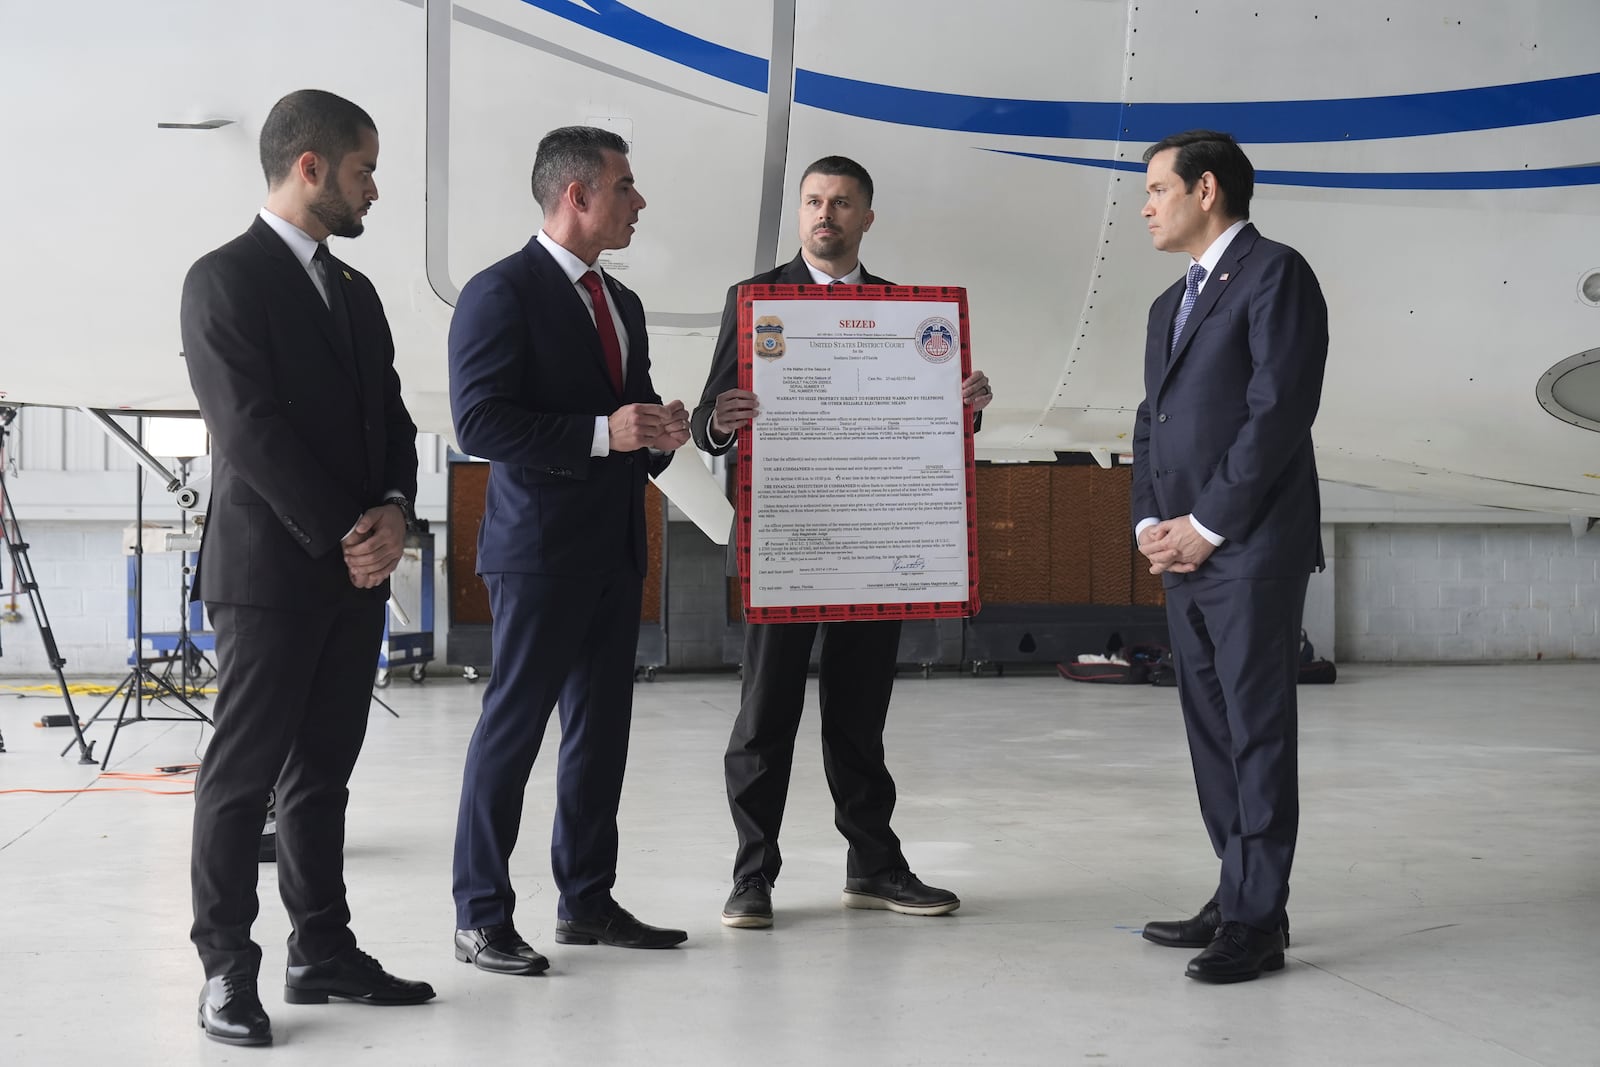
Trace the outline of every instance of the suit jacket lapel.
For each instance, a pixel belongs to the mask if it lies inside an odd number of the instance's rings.
[[[337,356],[335,363],[359,382],[351,336],[338,324],[303,266],[277,233],[258,216],[249,229],[264,253],[281,288],[288,294],[292,311],[314,321]],[[337,276],[329,281],[342,284],[343,280]],[[355,330],[351,322],[351,334]]]
[[[596,325],[572,281],[535,237],[529,241],[524,250],[525,259],[540,284],[541,291],[550,295],[575,346],[587,352],[589,365],[596,380],[612,395],[616,395],[606,368],[604,355]],[[630,325],[630,356],[634,350]]]
[[[1252,224],[1246,224],[1226,249],[1205,283],[1185,324],[1184,330],[1167,363],[1163,383],[1186,353],[1195,333],[1217,303],[1240,268],[1241,261],[1253,247],[1258,233]],[[1174,305],[1174,318],[1178,308]]]
[[[797,253],[796,257],[781,269],[775,281],[780,284],[794,284],[811,285],[815,284],[808,267],[803,258],[803,254]]]

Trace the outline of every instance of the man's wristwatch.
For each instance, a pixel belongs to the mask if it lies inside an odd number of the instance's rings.
[[[414,531],[417,526],[417,519],[411,502],[402,495],[395,494],[385,497],[382,503],[386,505],[391,504],[398,506],[402,512],[407,530]]]

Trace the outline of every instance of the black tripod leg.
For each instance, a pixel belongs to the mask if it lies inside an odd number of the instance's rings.
[[[400,718],[397,711],[374,692],[371,699],[376,702],[395,718]]]
[[[70,750],[75,743],[81,743],[83,731],[92,727],[101,717],[107,708],[133,679],[131,672],[118,684],[91,716],[88,720],[77,727],[78,740],[69,742],[59,754],[63,756]],[[76,726],[76,716],[72,715],[74,721]]]
[[[80,752],[79,764],[95,764],[91,746],[86,742],[64,673],[65,660],[60,654],[31,561],[28,542],[24,541],[5,479],[4,465],[0,463],[0,539],[4,540],[12,562],[13,576],[26,592],[34,619],[39,630],[48,661],[56,675]],[[0,454],[4,453],[9,424],[15,417],[15,407],[0,408]],[[72,746],[70,742],[62,752],[63,757]]]

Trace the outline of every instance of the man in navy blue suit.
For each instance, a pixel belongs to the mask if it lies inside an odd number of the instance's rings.
[[[448,337],[451,398],[457,440],[464,452],[491,460],[485,515],[478,537],[478,572],[487,583],[493,618],[491,675],[466,760],[454,860],[457,958],[493,973],[538,974],[549,966],[512,925],[515,898],[508,867],[522,817],[523,793],[553,708],[559,702],[562,731],[551,856],[558,899],[556,941],[659,949],[683,942],[686,933],[642,924],[612,898],[619,846],[616,820],[626,762],[646,551],[645,484],[689,438],[686,409],[679,400],[665,405],[652,386],[644,312],[639,298],[596,265],[602,251],[628,246],[644,201],[635,188],[625,141],[607,130],[568,126],[545,135],[536,152],[531,188],[544,213],[543,227],[523,249],[478,273],[461,292]]]
[[[1323,568],[1318,481],[1310,432],[1319,404],[1328,343],[1327,306],[1314,273],[1298,251],[1262,237],[1248,219],[1255,170],[1230,135],[1197,130],[1168,137],[1146,151],[1148,201],[1143,209],[1156,249],[1189,254],[1188,273],[1154,301],[1150,312],[1145,363],[1146,395],[1136,414],[1132,510],[1138,547],[1163,580],[1180,697],[1204,822],[1222,867],[1217,891],[1191,919],[1145,924],[1144,938],[1164,946],[1204,948],[1187,966],[1188,977],[1216,983],[1246,981],[1283,966],[1288,931],[1285,911],[1298,825],[1297,708],[1298,638],[1309,572]]]

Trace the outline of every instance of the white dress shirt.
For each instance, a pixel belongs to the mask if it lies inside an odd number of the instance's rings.
[[[329,301],[326,281],[319,266],[313,259],[319,243],[298,227],[263,207],[259,213],[260,218],[270,226],[286,244],[299,261],[326,305]]]
[[[862,284],[863,268],[859,261],[853,269],[841,277],[835,278],[818,268],[802,257],[803,261],[815,284],[825,286],[837,282],[841,284]],[[712,421],[708,420],[706,431],[708,440],[717,448],[723,448],[732,441],[737,432],[723,437],[716,431]]]
[[[621,356],[623,379],[625,384],[629,354],[629,338],[620,313],[605,281],[604,272],[594,264],[587,264],[540,229],[536,235],[536,239],[568,277],[594,322],[595,311],[589,290],[579,280],[589,271],[594,271],[602,277],[601,289],[618,339]],[[608,415],[596,416],[595,428],[591,446],[591,456],[600,457],[610,455]]]
[[[1191,267],[1196,262],[1204,269],[1205,273],[1197,290],[1197,295],[1204,290],[1224,253],[1247,223],[1248,219],[1240,219],[1230,226],[1212,242],[1198,260],[1192,260]],[[1225,542],[1226,538],[1211,531],[1190,513],[1189,520],[1195,531],[1215,547],[1219,547]],[[1136,541],[1147,527],[1157,524],[1160,520],[1154,517],[1145,517],[1135,527]]]

